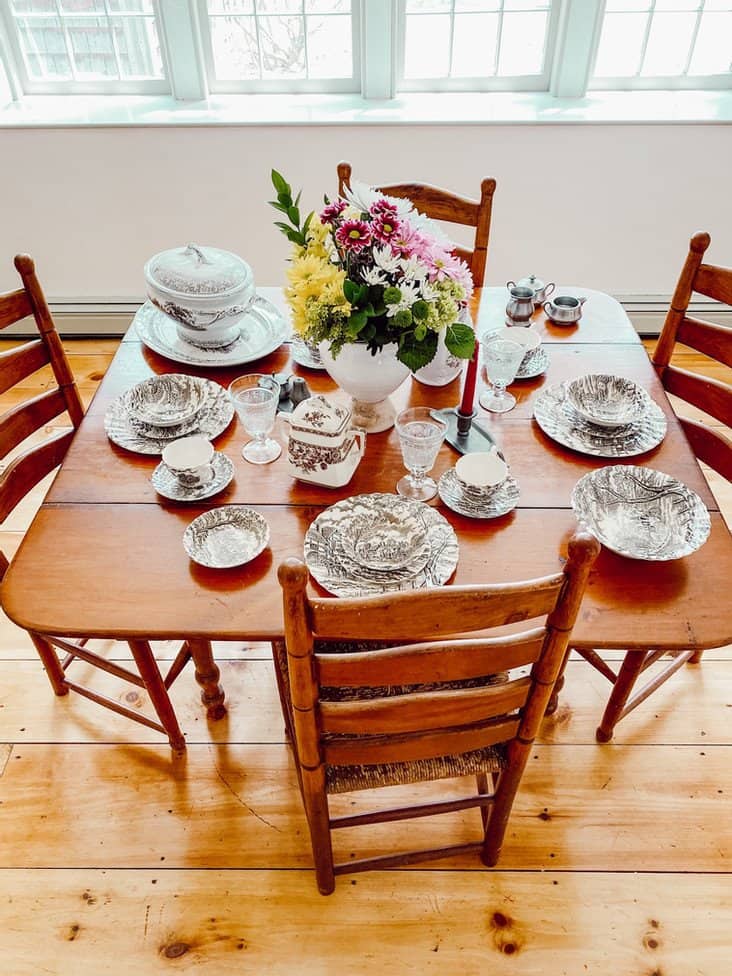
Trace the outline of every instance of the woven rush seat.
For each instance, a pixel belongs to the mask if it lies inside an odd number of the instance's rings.
[[[408,762],[337,766],[326,764],[326,789],[331,794],[369,789],[389,785],[398,785],[485,773],[499,773],[506,765],[505,749],[498,745],[464,753]],[[354,701],[406,695],[421,692],[430,692],[485,687],[508,682],[508,672],[455,681],[430,682],[417,684],[356,687],[321,688],[321,700],[326,701]],[[321,641],[315,640],[315,653],[355,653],[399,646],[396,642],[381,642],[367,641],[355,642]],[[289,682],[285,641],[274,641],[273,648],[276,664],[289,699]],[[326,741],[341,741],[359,739],[364,742],[378,743],[380,736],[365,737],[334,734],[323,736]]]

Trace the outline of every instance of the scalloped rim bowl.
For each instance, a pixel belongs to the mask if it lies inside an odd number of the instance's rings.
[[[574,410],[591,423],[597,426],[609,428],[623,426],[640,420],[646,410],[649,398],[645,390],[629,379],[609,374],[587,374],[570,381],[566,387],[567,399]]]
[[[129,391],[128,404],[129,413],[140,422],[153,426],[165,428],[182,424],[192,419],[200,410],[204,402],[206,394],[204,386],[197,378],[181,374],[163,374],[150,377],[138,384]]]

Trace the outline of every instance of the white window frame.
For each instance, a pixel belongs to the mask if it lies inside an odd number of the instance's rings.
[[[588,91],[604,90],[623,91],[666,90],[723,90],[732,88],[732,72],[725,74],[701,75],[693,76],[688,74],[669,76],[642,76],[638,73],[634,76],[613,76],[589,78]],[[647,49],[656,2],[651,2],[650,16],[647,24],[639,62],[639,71],[641,70]],[[697,35],[701,22],[703,6],[697,12],[697,18],[687,58],[686,67],[687,72],[690,64]],[[598,33],[595,49],[596,56],[600,38]]]
[[[549,90],[556,39],[562,4],[561,0],[553,0],[549,12],[544,55],[544,67],[542,72],[535,75],[424,79],[404,79],[404,64],[406,45],[406,10],[407,0],[396,0],[398,9],[397,30],[397,88],[399,92],[465,92],[500,91],[521,92],[525,91],[544,92]],[[454,1],[450,13],[454,15]]]
[[[198,12],[207,84],[209,92],[220,94],[243,93],[359,93],[361,88],[361,33],[360,10],[369,6],[368,0],[351,0],[352,47],[353,57],[353,72],[350,78],[332,79],[304,79],[282,80],[278,79],[224,80],[220,81],[216,80],[213,50],[207,4],[207,0],[198,0]]]
[[[161,20],[158,11],[158,0],[153,0],[153,16],[160,36],[164,78],[160,79],[136,79],[84,80],[74,79],[42,80],[31,78],[27,71],[14,18],[10,10],[9,0],[0,0],[0,33],[0,53],[11,81],[11,86],[29,95],[46,94],[169,94],[171,90],[166,55],[166,46],[163,42]],[[57,17],[63,25],[64,18],[60,16],[58,0],[56,0],[56,12],[48,14],[49,17]],[[97,16],[125,16],[110,10],[105,2],[105,12]],[[74,15],[66,14],[66,18],[72,16],[82,19],[92,19],[94,15]],[[141,12],[139,16],[152,16]]]
[[[168,94],[182,101],[203,101],[214,91],[237,93],[342,94],[371,101],[390,101],[413,92],[474,92],[497,91],[549,95],[559,99],[578,99],[600,90],[616,92],[665,88],[715,90],[723,92],[732,88],[732,77],[724,75],[664,79],[646,78],[592,79],[600,35],[606,0],[553,0],[547,39],[546,68],[544,75],[522,78],[440,79],[402,87],[406,0],[353,0],[354,75],[351,80],[290,82],[260,81],[211,85],[213,76],[205,0],[154,0],[154,10],[158,27],[166,81],[51,82],[47,83],[32,82],[26,76],[7,0],[0,0],[0,60],[4,65],[14,99],[39,93]]]

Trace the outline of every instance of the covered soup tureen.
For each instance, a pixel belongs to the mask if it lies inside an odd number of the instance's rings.
[[[179,334],[185,340],[203,348],[211,348],[225,345],[235,340],[239,333],[239,324],[244,317],[255,294],[254,278],[250,266],[237,255],[222,249],[190,244],[158,253],[146,263],[144,270],[149,298],[161,310],[176,320]]]
[[[351,425],[352,413],[349,407],[334,403],[321,396],[313,396],[299,403],[291,415],[287,460],[289,473],[297,479],[331,487],[341,487],[349,482],[364,452],[366,435],[364,431]]]

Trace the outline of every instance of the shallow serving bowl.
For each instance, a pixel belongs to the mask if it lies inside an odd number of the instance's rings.
[[[621,555],[633,558],[656,561],[676,559],[690,554],[703,545],[710,533],[710,517],[705,505],[696,493],[674,478],[660,471],[640,466],[612,465],[590,472],[579,481],[572,494],[572,505],[579,521],[584,522],[603,545]]]
[[[185,423],[194,418],[201,408],[206,397],[205,385],[200,379],[183,374],[165,374],[151,377],[143,381],[130,390],[127,402],[130,414],[138,421],[157,427],[166,428]]]
[[[598,426],[607,427],[616,427],[626,425],[640,420],[648,407],[649,397],[645,390],[626,378],[603,374],[587,374],[568,383],[566,388],[567,398],[574,409],[587,420]]]

